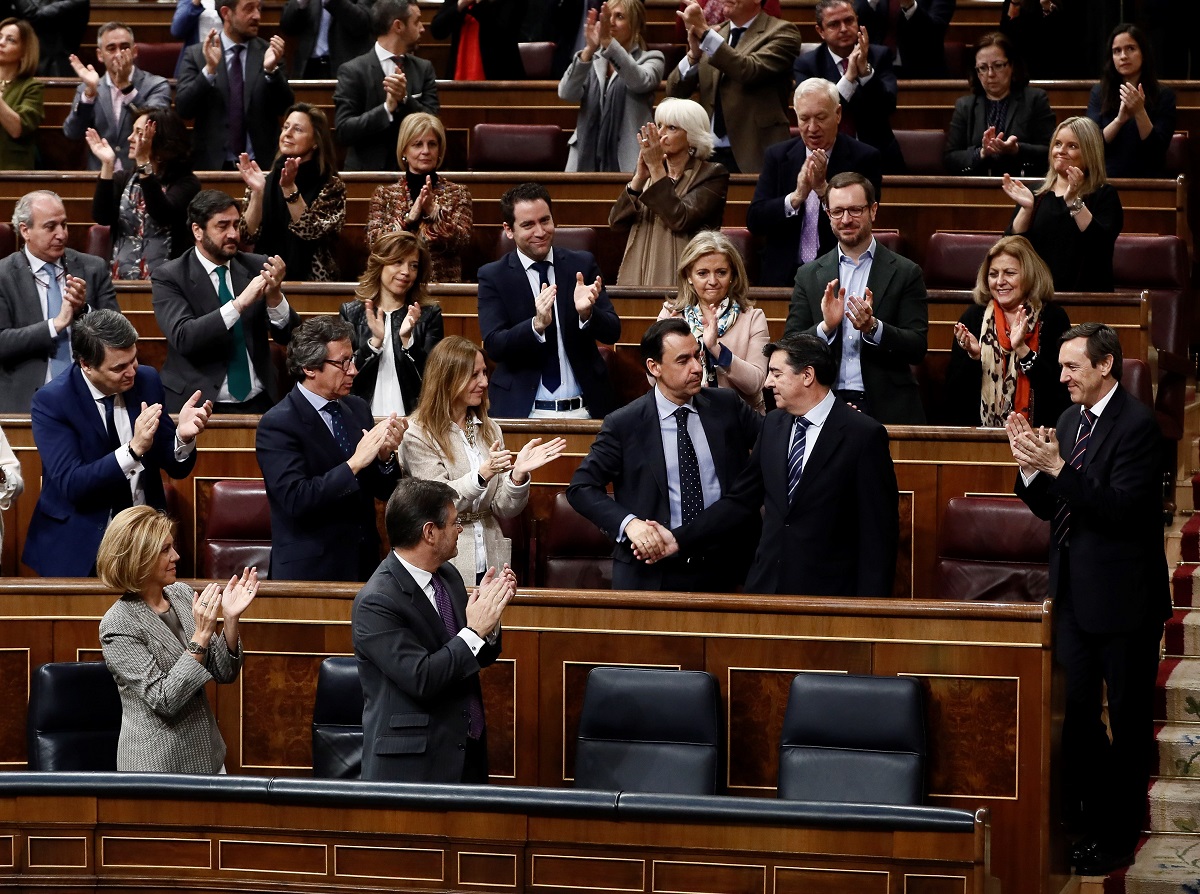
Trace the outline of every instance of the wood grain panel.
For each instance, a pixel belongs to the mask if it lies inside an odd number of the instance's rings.
[[[406,848],[383,846],[361,846],[335,845],[334,850],[334,867],[333,872],[335,877],[356,877],[405,881],[440,882],[445,881],[445,851],[439,848]]]
[[[928,733],[930,743],[928,775],[930,793],[936,795],[1000,798],[1016,798],[1017,792],[1018,679],[948,677],[919,677],[926,694]]]
[[[767,871],[764,865],[743,865],[715,863],[655,860],[652,865],[652,891],[658,894],[759,894],[766,890],[766,879]]]
[[[501,658],[480,673],[487,728],[489,775],[511,779],[516,779],[516,729],[517,721],[516,698],[516,684],[517,664],[512,658]]]
[[[889,894],[889,874],[885,872],[876,872],[860,870],[827,869],[806,869],[782,866],[776,868],[774,894]]]
[[[25,716],[28,709],[28,698],[30,683],[30,649],[21,647],[0,647],[0,712],[18,712],[18,716]],[[21,764],[26,761],[27,747],[24,735],[17,729],[4,728],[8,725],[0,725],[0,764]],[[41,627],[48,630],[49,625],[22,625]]]
[[[572,856],[534,853],[531,859],[531,886],[534,890],[543,889],[567,889],[575,891],[645,891],[646,870],[646,860]]]
[[[466,885],[486,885],[492,887],[517,889],[520,882],[519,870],[521,862],[516,854],[491,853],[472,851],[463,851],[458,854],[458,883]]]
[[[26,838],[28,869],[85,869],[89,867],[88,856],[88,838],[66,834],[59,836],[31,835]]]
[[[0,835],[0,868],[10,868],[15,867],[15,860],[16,852],[15,837],[12,835]]]
[[[325,875],[329,872],[327,845],[279,841],[219,840],[218,865],[221,870],[273,873],[287,876],[306,875]]]
[[[256,768],[311,767],[311,739],[312,709],[319,666],[324,656],[305,654],[269,654],[253,651],[244,646],[247,655],[241,676],[242,714],[242,766]],[[243,685],[248,678],[255,681],[253,686]]]
[[[121,867],[145,869],[210,869],[212,861],[212,842],[208,839],[165,838],[152,835],[133,836],[125,835],[103,835],[100,839],[99,867],[103,868],[110,867]]]
[[[918,875],[906,874],[904,878],[904,894],[965,894],[967,887],[966,877],[948,876]]]

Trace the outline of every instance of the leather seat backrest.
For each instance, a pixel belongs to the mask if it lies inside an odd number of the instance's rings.
[[[555,51],[555,43],[548,41],[538,41],[534,42],[518,42],[518,48],[522,61],[526,78],[532,80],[546,80],[552,77],[553,60]]]
[[[118,688],[104,661],[46,663],[35,670],[31,683],[26,729],[29,769],[39,771],[116,771],[116,753],[122,718],[122,712]]]
[[[612,544],[596,526],[575,511],[567,500],[564,492],[555,495],[548,520],[539,528],[539,547],[541,554],[541,585],[548,588],[591,589],[610,590],[612,582]]]
[[[260,479],[226,479],[215,482],[211,490],[197,572],[200,577],[225,579],[247,566],[257,566],[261,577],[265,578],[269,568],[271,542],[270,513],[264,482]]]
[[[946,133],[942,130],[913,130],[899,129],[894,132],[910,175],[941,175],[945,173],[944,158],[946,143]]]
[[[356,660],[353,656],[334,656],[324,659],[319,669],[313,713],[312,732],[313,776],[319,778],[335,778],[358,779],[361,774],[363,742],[363,698]]]
[[[979,268],[990,247],[996,242],[998,237],[994,234],[939,232],[932,233],[928,241],[923,269],[926,286],[932,289],[974,289]]]
[[[593,227],[556,226],[554,232],[554,242],[555,246],[566,249],[588,252],[595,255],[597,247],[597,234]],[[501,228],[497,238],[494,259],[499,259],[516,248],[514,240]]]
[[[139,42],[135,44],[137,51],[137,66],[147,72],[167,78],[174,78],[177,63],[183,48],[183,42],[145,43]]]
[[[962,601],[1043,602],[1048,596],[1048,565],[1050,524],[1036,517],[1023,502],[1015,497],[965,496],[953,498],[948,502],[941,527],[933,598]]]
[[[567,135],[558,125],[512,124],[483,124],[475,124],[471,133],[469,149],[469,169],[475,171],[561,171],[565,169],[568,153]]]

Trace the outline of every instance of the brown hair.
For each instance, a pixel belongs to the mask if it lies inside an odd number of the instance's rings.
[[[22,49],[22,54],[17,73],[17,79],[35,76],[39,64],[40,44],[37,36],[31,24],[26,20],[14,17],[9,17],[0,21],[0,29],[13,24],[21,35]]]
[[[450,334],[437,344],[427,357],[419,403],[411,418],[413,423],[421,426],[448,459],[456,458],[455,439],[451,437],[455,421],[452,414],[454,401],[463,391],[473,375],[477,355],[482,354],[482,348],[465,337]],[[480,434],[489,444],[500,437],[500,428],[488,416],[489,399],[486,391],[480,405],[474,411],[480,422]]]
[[[995,258],[1003,254],[1010,255],[1018,261],[1022,269],[1022,281],[1025,291],[1024,300],[1035,313],[1054,296],[1053,278],[1049,269],[1025,236],[1015,235],[1001,238],[989,249],[979,269],[973,295],[976,304],[986,306],[992,299],[988,283],[988,271]]]
[[[431,274],[432,264],[430,253],[424,240],[409,231],[402,230],[388,233],[376,239],[372,246],[365,270],[360,277],[354,295],[361,301],[377,299],[381,291],[382,270],[385,266],[397,263],[415,253],[418,259],[418,272],[416,280],[403,300],[408,304],[415,302],[422,307],[437,303],[436,299],[431,299],[428,293],[428,282]]]
[[[175,522],[164,513],[149,506],[141,505],[122,510],[110,522],[102,538],[96,560],[97,573],[104,586],[121,591],[126,597],[140,595],[141,590],[153,572],[166,542],[174,538]]]
[[[296,111],[303,114],[308,118],[313,129],[316,157],[318,161],[320,176],[325,179],[337,173],[334,164],[336,156],[333,137],[325,112],[318,107],[304,102],[298,102],[289,107],[284,114],[284,120]],[[276,152],[276,162],[283,153]]]

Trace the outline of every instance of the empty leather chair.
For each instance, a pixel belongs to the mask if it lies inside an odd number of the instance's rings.
[[[552,72],[555,44],[548,41],[522,42],[517,44],[527,79],[536,80],[545,80],[553,77]]]
[[[1149,365],[1140,359],[1132,358],[1123,358],[1121,384],[1123,388],[1149,408],[1154,410],[1154,401],[1152,375]]]
[[[905,257],[911,257],[907,241],[898,230],[886,229],[880,230],[873,230],[873,235],[879,243],[892,251]]]
[[[333,656],[323,660],[319,668],[312,722],[312,747],[313,777],[320,778],[360,779],[364,736],[362,727],[363,699],[356,659],[352,656]]]
[[[746,270],[748,282],[752,284],[756,282],[758,277],[758,253],[755,249],[753,236],[747,227],[722,227],[720,232],[731,240],[741,256]]]
[[[975,284],[979,268],[988,250],[999,238],[997,234],[939,232],[932,233],[928,242],[923,270],[926,287],[933,289],[972,289]]]
[[[94,224],[89,227],[86,248],[86,253],[100,258],[106,262],[110,262],[112,258],[112,249],[111,230],[109,226]]]
[[[1173,178],[1187,173],[1189,169],[1188,155],[1189,151],[1188,134],[1179,132],[1173,134],[1168,146],[1164,161],[1166,173]]]
[[[116,771],[116,750],[121,727],[122,711],[118,688],[104,661],[45,663],[35,670],[31,681],[26,730],[28,769],[38,771]]]
[[[575,788],[703,795],[715,795],[719,775],[720,701],[716,680],[706,672],[634,667],[596,667],[589,673],[581,711],[575,766]]]
[[[517,577],[518,583],[525,586],[532,585],[532,564],[531,557],[536,544],[531,534],[533,524],[531,508],[527,505],[521,512],[511,517],[495,516],[504,536],[511,540],[511,552],[510,565]]]
[[[791,800],[900,805],[919,805],[923,802],[926,740],[923,698],[920,684],[912,678],[800,672],[792,682],[781,738],[779,765],[779,798]]]
[[[260,479],[228,479],[215,482],[212,488],[198,560],[197,573],[200,578],[227,579],[247,566],[257,567],[261,578],[266,578],[269,569],[271,544],[270,513],[264,482]]]
[[[1048,562],[1050,539],[1050,523],[1036,517],[1024,503],[1016,497],[962,496],[949,500],[940,529],[933,598],[958,601],[1041,602],[1048,598]]]
[[[137,66],[143,70],[156,75],[170,79],[175,77],[176,71],[176,66],[183,48],[183,42],[147,43],[138,42],[135,44],[137,51]]]
[[[914,130],[898,129],[894,131],[910,175],[941,175],[945,173],[944,158],[946,142],[946,133],[942,130]]]
[[[469,149],[469,169],[477,171],[561,171],[565,169],[568,153],[567,134],[557,125],[509,124],[484,124],[475,125],[471,133]]]
[[[556,493],[548,518],[539,528],[538,543],[540,552],[538,581],[542,587],[570,589],[612,589],[612,557],[613,543],[604,536],[596,526],[575,511],[567,500],[564,492]]]
[[[7,222],[0,222],[0,257],[6,257],[11,254],[16,250],[16,238],[11,223]]]
[[[556,226],[554,232],[554,245],[565,249],[588,252],[595,255],[597,246],[597,235],[594,228],[585,226]],[[515,242],[502,228],[497,237],[495,253],[493,260],[499,259],[516,248]]]

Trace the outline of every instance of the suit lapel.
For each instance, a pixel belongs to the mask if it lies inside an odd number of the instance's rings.
[[[307,429],[316,433],[310,443],[322,453],[321,461],[324,468],[333,468],[340,464],[344,463],[346,459],[324,420],[310,402],[302,395],[296,393],[296,388],[303,385],[297,385],[292,388],[284,399],[291,402],[295,412]],[[354,424],[346,424],[352,438]],[[343,417],[349,421],[349,412],[344,412]]]
[[[665,457],[662,445],[661,427],[659,421],[656,401],[653,389],[642,398],[642,430],[647,433],[645,457],[651,474],[658,488],[659,493],[669,515],[669,493]]]
[[[133,615],[139,620],[142,627],[172,654],[182,654],[184,647],[159,616],[143,599],[129,600]],[[188,604],[186,613],[167,595],[168,603],[175,608],[185,635],[191,638],[193,630],[191,608]]]
[[[723,493],[727,491],[731,483],[723,478],[727,468],[726,457],[726,443],[724,433],[721,426],[722,421],[713,410],[711,400],[702,390],[693,400],[693,404],[699,416],[705,435],[716,473]]]
[[[191,302],[198,316],[220,308],[220,298],[210,278],[206,273],[197,256],[196,248],[192,248],[188,256],[187,273]]]
[[[89,421],[88,426],[99,440],[99,445],[107,447],[107,430],[106,425],[96,408],[96,404],[84,380],[83,374],[77,362],[71,369],[69,383],[80,414]]]
[[[246,121],[247,131],[251,123],[249,116],[251,111],[251,99],[258,81],[262,77],[265,52],[264,45],[260,40],[250,40],[246,45],[244,65],[243,106],[244,112],[247,116]]]
[[[806,458],[793,505],[799,505],[803,495],[813,481],[818,479],[835,455],[844,438],[844,412],[854,412],[836,399],[823,426],[819,437]]]
[[[766,494],[781,494],[783,502],[786,503],[787,486],[787,455],[789,447],[790,428],[793,417],[784,410],[775,410],[767,416],[762,434],[761,465],[762,477]]]
[[[1116,390],[1103,413],[1097,418],[1084,456],[1083,466],[1084,470],[1089,466],[1091,461],[1099,452],[1107,438],[1108,434],[1119,424],[1121,414],[1125,406],[1127,395],[1118,383]],[[1075,430],[1073,434],[1078,431],[1079,418],[1077,414]],[[1072,453],[1074,448],[1074,442],[1072,442]],[[1070,453],[1066,455],[1069,461]]]
[[[873,295],[873,308],[878,311],[881,299],[887,299],[890,291],[889,286],[895,272],[895,260],[893,254],[884,246],[876,241],[876,247],[867,284]]]
[[[443,645],[450,639],[440,616],[434,608],[427,595],[418,585],[393,552],[389,552],[384,566],[397,585],[392,595],[398,605],[411,607],[426,628],[427,641],[435,643],[439,646]],[[465,617],[465,605],[461,607],[456,605],[456,610],[462,610]],[[449,587],[453,600],[456,594]]]

